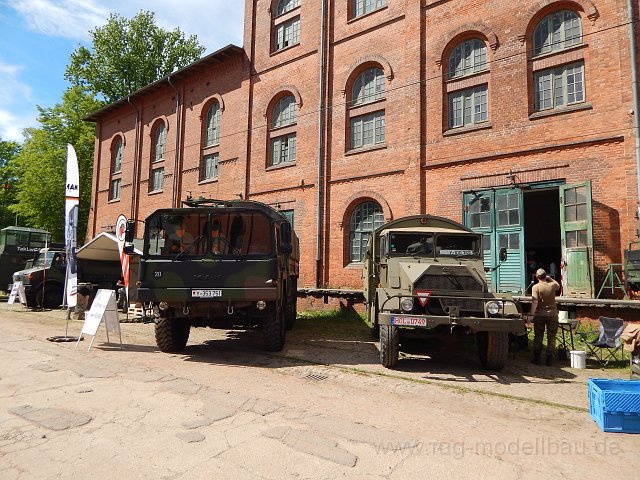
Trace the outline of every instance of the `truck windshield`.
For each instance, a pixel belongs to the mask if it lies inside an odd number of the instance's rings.
[[[458,234],[438,234],[436,237],[436,256],[454,257],[459,258],[459,257],[480,258],[480,235]]]
[[[272,251],[271,223],[267,216],[259,212],[208,212],[196,211],[178,213],[160,212],[152,216],[147,222],[145,240],[145,253],[150,256],[167,256],[179,259],[217,255],[269,255]]]
[[[44,253],[38,253],[35,258],[33,262],[33,268],[47,268],[51,267],[55,252],[46,252],[46,258]]]
[[[411,255],[416,256],[433,256],[433,234],[428,234],[420,232],[404,232],[400,233],[389,233],[389,256],[394,257]]]

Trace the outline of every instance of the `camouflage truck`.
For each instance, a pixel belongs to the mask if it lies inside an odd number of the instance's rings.
[[[222,201],[216,200],[186,201],[184,208],[155,210],[145,221],[143,254],[140,259],[139,276],[137,284],[138,300],[144,304],[145,310],[154,312],[156,343],[162,352],[180,351],[186,346],[191,327],[232,328],[262,328],[266,349],[270,351],[282,350],[285,339],[285,331],[292,328],[296,318],[297,282],[299,274],[299,241],[289,222],[284,215],[265,204],[246,200]],[[134,222],[128,222],[126,240],[131,241],[133,237]]]
[[[480,360],[484,367],[493,370],[500,370],[507,362],[509,345],[508,334],[524,330],[524,322],[520,306],[508,296],[496,296],[489,291],[482,259],[482,236],[454,221],[430,215],[405,217],[389,222],[375,230],[370,236],[366,249],[364,265],[364,289],[368,320],[374,336],[380,340],[380,360],[385,367],[394,367],[399,360],[400,335],[418,334],[426,330],[451,332],[458,331],[475,334]],[[506,259],[506,248],[500,251],[501,262]]]

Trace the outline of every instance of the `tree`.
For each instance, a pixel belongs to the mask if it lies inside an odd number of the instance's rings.
[[[155,17],[152,12],[142,11],[130,20],[113,13],[106,24],[91,31],[92,50],[80,45],[71,55],[70,63],[67,67],[65,76],[73,85],[81,86],[110,104],[199,59],[206,49],[198,43],[196,36],[185,37],[179,28],[171,31],[167,31],[155,25]]]
[[[8,217],[8,207],[15,202],[15,188],[17,179],[14,176],[10,167],[10,163],[14,157],[18,154],[20,148],[18,143],[10,141],[4,141],[0,139],[0,194],[3,196],[0,199],[1,205],[0,224],[0,228],[3,228],[9,224]]]
[[[73,145],[77,153],[80,179],[80,203],[78,239],[84,238],[91,198],[93,154],[94,144],[94,125],[83,121],[83,118],[100,107],[100,102],[80,87],[71,87],[63,95],[62,103],[50,108],[38,107],[40,128],[25,129],[25,140],[20,151],[10,162],[11,171],[21,180],[16,184],[16,203],[10,206],[11,211],[19,214],[29,226],[44,228],[52,233],[56,239],[63,239],[66,168],[66,143]]]

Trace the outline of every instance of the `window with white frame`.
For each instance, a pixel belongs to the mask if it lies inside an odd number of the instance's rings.
[[[300,5],[300,0],[280,0],[277,6],[276,11],[276,16],[278,16],[288,12],[294,9]]]
[[[163,166],[152,170],[151,174],[150,185],[150,191],[159,191],[163,189],[164,185],[164,174],[165,170]]]
[[[295,163],[296,159],[297,141],[295,127],[297,119],[297,104],[294,95],[285,95],[277,101],[271,113],[271,121],[269,137],[269,159],[268,166],[284,165]]]
[[[296,133],[276,137],[272,139],[271,158],[271,166],[295,162],[296,158]]]
[[[349,227],[349,259],[350,263],[359,263],[363,261],[368,237],[374,230],[384,224],[384,217],[382,209],[377,202],[369,201],[360,204],[356,207],[351,215]]]
[[[121,178],[111,179],[110,193],[109,198],[111,200],[116,200],[120,199],[121,183]]]
[[[278,102],[274,108],[272,116],[272,126],[275,128],[295,123],[297,118],[297,107],[295,99],[292,95],[287,95],[278,101]]]
[[[356,106],[382,99],[385,97],[385,78],[381,69],[373,67],[366,70],[357,77],[352,87],[352,99],[351,97],[352,106]]]
[[[535,94],[535,109],[538,111],[563,107],[569,105],[579,103],[585,101],[584,68],[583,61],[567,65],[556,68],[538,71],[534,74]]]
[[[276,51],[278,51],[300,43],[300,16],[297,16],[276,25],[275,24],[274,46]]]
[[[455,128],[472,125],[488,121],[488,88],[487,84],[463,90],[452,92],[448,94],[449,102],[449,128]]]
[[[123,142],[120,137],[116,142],[113,149],[112,158],[112,174],[121,173],[122,169]]]
[[[156,127],[154,133],[154,148],[153,161],[156,162],[163,161],[165,157],[166,137],[166,128],[164,122],[159,122]]]
[[[219,153],[213,153],[215,154],[204,155],[201,170],[201,179],[202,181],[218,179],[219,175]]]
[[[221,116],[219,103],[216,100],[209,108],[206,115],[205,147],[216,145],[220,144],[220,116]]]
[[[376,10],[386,6],[387,2],[386,0],[351,0],[352,4],[352,13],[351,17],[354,18],[365,15]]]
[[[566,10],[558,11],[546,16],[536,27],[533,34],[533,52],[534,56],[563,50],[582,43],[582,29],[581,18],[577,12]]]
[[[479,39],[475,38],[461,42],[454,48],[449,57],[449,78],[454,78],[471,74],[486,70],[488,68],[487,59],[487,54],[485,42]]]
[[[379,144],[384,144],[385,140],[385,111],[378,111],[372,113],[351,118],[350,122],[351,140],[351,149],[355,149],[372,146]]]

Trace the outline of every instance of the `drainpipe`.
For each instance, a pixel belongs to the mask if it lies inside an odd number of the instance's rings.
[[[174,208],[179,207],[176,202],[179,172],[178,173],[179,151],[180,121],[180,116],[179,112],[180,104],[180,93],[171,81],[171,76],[168,76],[167,79],[169,84],[175,92],[176,98],[176,104],[175,108],[176,122],[175,145],[174,158],[174,170],[172,194],[172,201],[171,206]]]
[[[93,206],[92,205],[93,215],[91,238],[95,237],[97,229],[97,224],[98,195],[100,176],[100,165],[102,150],[101,134],[102,130],[100,121],[98,120],[96,129],[97,147],[97,153],[94,160],[94,164],[95,178],[94,177],[95,187],[92,194]],[[87,228],[87,232],[85,236],[85,240],[89,233]],[[109,158],[109,162],[111,162],[111,158]],[[16,226],[17,224],[17,216],[16,218]],[[109,184],[109,190],[111,187]]]
[[[137,207],[139,184],[138,176],[139,172],[139,154],[138,150],[139,146],[139,136],[140,112],[136,106],[131,101],[130,96],[128,96],[127,101],[136,112],[135,129],[134,151],[134,155],[131,196],[130,218],[134,220],[137,219]]]
[[[253,0],[251,15],[251,37],[250,52],[248,70],[248,84],[247,125],[246,148],[245,175],[245,182],[243,194],[245,199],[249,199],[250,195],[251,167],[252,158],[253,114],[254,114],[253,107],[254,103],[253,70],[255,63],[256,25],[257,9],[257,0]]]
[[[326,36],[326,0],[322,0],[321,11],[321,20],[319,56],[319,94],[318,117],[318,138],[317,161],[317,221],[316,260],[316,288],[321,288],[323,281],[322,253],[323,243],[323,224],[324,182],[323,176],[324,170],[323,159],[324,161],[324,130],[325,98],[325,74],[326,52],[325,40]]]
[[[640,102],[637,81],[637,52],[636,48],[634,15],[633,14],[633,0],[627,0],[628,15],[629,23],[630,50],[632,90],[633,100],[633,109],[635,140],[635,147],[636,167],[639,209],[640,212]]]

